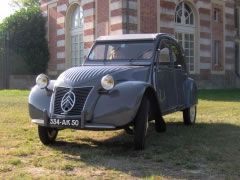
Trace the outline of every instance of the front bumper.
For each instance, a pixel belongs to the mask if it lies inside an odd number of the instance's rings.
[[[81,123],[78,127],[71,128],[73,129],[84,130],[113,130],[118,129],[115,126],[106,124],[94,123],[89,123],[85,122],[85,112],[83,112],[82,111],[81,116],[79,119]],[[69,128],[70,127],[58,125],[50,125],[50,118],[46,110],[44,110],[43,113],[43,119],[32,119],[32,123],[42,126],[63,129]]]
[[[123,82],[125,83],[120,83],[115,86],[114,89],[105,94],[99,93],[98,88],[93,88],[88,95],[82,108],[78,108],[80,113],[72,113],[65,115],[57,109],[53,105],[55,102],[55,94],[48,96],[45,91],[40,89],[36,87],[31,91],[29,98],[29,111],[32,122],[38,124],[42,126],[51,127],[49,121],[55,119],[60,119],[61,122],[64,122],[61,120],[78,120],[80,125],[75,128],[69,127],[62,127],[58,125],[56,128],[63,129],[69,128],[76,129],[108,130],[115,129],[121,129],[125,127],[131,123],[134,119],[136,115],[139,106],[146,87],[146,85],[139,82]]]

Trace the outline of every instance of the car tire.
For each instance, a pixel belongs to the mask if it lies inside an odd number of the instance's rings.
[[[184,124],[187,125],[194,125],[196,120],[197,108],[197,107],[198,106],[194,105],[189,108],[184,109],[183,112],[183,116]]]
[[[157,118],[155,121],[155,128],[156,132],[160,132],[159,133],[167,131],[166,130],[166,124],[163,118],[164,117],[159,117],[161,118]]]
[[[143,150],[145,146],[145,141],[147,133],[148,126],[149,110],[149,102],[147,98],[147,97],[144,96],[143,98],[137,114],[134,123],[134,144],[135,150]]]
[[[56,129],[51,128],[42,126],[38,126],[38,131],[39,137],[41,142],[45,145],[53,144],[55,141],[58,134],[58,130]]]

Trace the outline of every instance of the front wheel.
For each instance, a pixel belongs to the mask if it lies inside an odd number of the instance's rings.
[[[134,141],[135,149],[138,150],[143,150],[145,145],[145,141],[148,127],[149,109],[149,102],[147,98],[148,97],[143,97],[142,101],[135,119],[134,124]]]
[[[58,130],[56,129],[51,128],[42,126],[38,126],[38,131],[39,137],[42,143],[45,145],[53,144],[55,141],[58,134]]]
[[[187,125],[191,125],[195,124],[197,111],[197,107],[198,106],[194,105],[189,108],[184,109],[183,112],[183,116],[184,124]]]

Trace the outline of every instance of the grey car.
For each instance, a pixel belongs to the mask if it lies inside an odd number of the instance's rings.
[[[103,36],[98,38],[95,42],[83,65],[79,67],[74,67],[65,71],[55,80],[49,80],[48,76],[41,74],[36,78],[36,85],[33,87],[29,96],[29,111],[32,122],[38,125],[38,132],[41,142],[46,145],[54,143],[59,130],[67,129],[88,130],[110,130],[125,129],[126,132],[133,135],[135,149],[144,149],[145,142],[149,121],[154,121],[156,132],[164,132],[166,129],[166,125],[162,116],[178,111],[183,111],[183,121],[185,125],[191,125],[195,123],[197,108],[197,87],[195,81],[189,77],[188,70],[183,51],[174,38],[166,34],[129,34],[127,35]]]

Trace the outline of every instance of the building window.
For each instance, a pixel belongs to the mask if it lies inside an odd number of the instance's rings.
[[[187,61],[186,63],[187,65],[188,70],[192,73],[195,71],[195,61],[194,63],[195,55],[195,29],[196,31],[195,24],[194,15],[193,11],[189,5],[184,2],[180,2],[182,3],[179,3],[176,9],[175,20],[175,26],[176,32],[175,34],[176,38],[182,46],[184,50],[185,57]]]
[[[83,10],[81,6],[77,6],[77,7],[73,12],[71,18],[71,28],[70,32],[71,36],[71,62],[72,66],[78,66],[82,64],[84,59],[84,50],[83,31],[84,22],[83,17]]]
[[[184,50],[184,54],[187,61],[187,66],[189,71],[192,72],[194,71],[194,34],[184,33],[176,33],[176,37],[178,40],[178,41],[182,46]]]
[[[188,25],[194,25],[194,17],[192,9],[186,4],[186,3],[182,2],[177,6],[175,17],[175,22],[179,24]]]
[[[240,23],[239,22],[240,20],[239,15],[240,17],[239,10],[240,9],[236,8],[234,13],[235,17],[235,26],[237,34],[238,37],[240,34]]]
[[[213,57],[212,55],[213,59],[213,67],[217,67],[221,66],[220,59],[221,58],[220,55],[221,51],[220,50],[221,46],[221,42],[218,40],[214,40],[213,43]]]
[[[218,40],[213,40],[212,43],[212,70],[215,71],[223,71],[223,58],[222,45],[222,41]]]
[[[214,8],[213,13],[213,20],[216,22],[220,22],[221,17],[220,16],[221,13],[219,12],[221,12],[220,9],[216,8]]]

